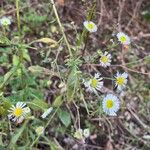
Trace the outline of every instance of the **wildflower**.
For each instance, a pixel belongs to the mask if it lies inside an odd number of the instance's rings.
[[[118,90],[122,90],[125,86],[127,84],[127,80],[128,74],[124,72],[125,73],[120,74],[118,71],[115,77],[116,78],[116,82],[115,85],[116,85]]]
[[[1,20],[0,18],[0,25],[3,26],[7,26],[11,24],[11,22],[9,18],[5,17],[4,16]]]
[[[29,114],[31,111],[29,107],[25,107],[24,110],[26,113],[27,114]]]
[[[76,130],[75,134],[74,132],[74,137],[80,140],[84,140],[84,139],[89,137],[90,133],[90,131],[87,127],[87,129],[82,130],[84,129],[80,129]]]
[[[82,129],[78,129],[74,134],[74,137],[80,140],[83,139],[83,130]]]
[[[87,129],[84,129],[83,132],[84,137],[87,138],[90,136],[90,131],[87,127]]]
[[[96,24],[91,21],[84,21],[84,23],[83,23],[85,28],[90,32],[96,32],[97,31],[97,27]]]
[[[111,54],[110,54],[107,52],[106,52],[103,54],[102,52],[100,60],[100,65],[105,68],[108,66],[110,66],[111,60]]]
[[[52,112],[53,108],[51,107],[45,111],[44,112],[41,116],[43,119],[45,118]]]
[[[118,41],[122,42],[120,43],[124,45],[129,45],[130,44],[130,40],[129,36],[122,32],[119,32],[117,35]]]
[[[28,112],[29,114],[30,108],[29,107],[25,107],[26,105],[26,103],[21,102],[17,102],[16,106],[12,105],[12,106],[8,112],[10,113],[8,116],[10,120],[11,118],[14,122],[21,123],[23,121],[27,114]]]
[[[119,110],[120,104],[119,100],[116,96],[112,94],[107,94],[109,95],[105,95],[107,96],[103,99],[102,104],[103,111],[107,114],[111,116],[116,116],[116,112]]]
[[[42,135],[44,132],[44,127],[42,126],[38,126],[40,127],[37,127],[35,131],[36,131],[37,135]]]
[[[97,90],[100,90],[103,86],[103,80],[102,82],[103,78],[99,76],[101,75],[98,73],[96,73],[94,77],[88,81],[84,83],[84,84],[88,91],[92,92],[97,93]]]

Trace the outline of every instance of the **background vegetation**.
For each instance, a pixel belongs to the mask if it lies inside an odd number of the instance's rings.
[[[0,123],[0,149],[24,150],[35,149],[45,150],[49,149],[54,150],[72,150],[70,149],[79,150],[90,149],[95,150],[99,149],[110,150],[150,150],[150,144],[150,65],[150,46],[149,42],[150,38],[150,2],[147,0],[87,0],[56,0],[53,5],[53,1],[47,0],[0,0],[0,18],[4,17],[9,17],[11,21],[11,25],[6,29],[1,26],[0,35],[0,114],[1,118]],[[117,94],[122,102],[121,108],[115,117],[111,117],[102,112],[101,107],[101,102],[104,94],[115,92],[114,83],[110,79],[118,71],[127,72],[129,76],[129,80],[126,89],[122,92]],[[21,123],[12,122],[8,117],[10,107],[20,101],[24,101],[31,110],[30,115]],[[90,76],[97,72],[103,75],[105,84],[99,93],[99,96],[92,93],[87,92],[82,81],[89,79]],[[115,36],[118,31],[123,31],[129,35],[131,39],[131,46],[124,48],[120,45],[113,45],[118,42]],[[112,65],[106,69],[100,66],[98,52],[109,51],[112,56]],[[90,34],[84,29],[83,22],[89,19],[96,23],[98,28],[97,32]],[[83,140],[76,137],[75,132],[80,129],[90,129],[90,135]],[[50,107],[54,109],[45,119],[40,118],[44,111]],[[40,126],[44,127],[44,134],[37,134],[35,129]]]

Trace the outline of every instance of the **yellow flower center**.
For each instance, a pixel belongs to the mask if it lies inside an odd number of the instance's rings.
[[[23,113],[23,109],[19,107],[15,109],[13,113],[15,117],[20,117]]]
[[[101,62],[106,63],[108,62],[108,57],[106,56],[102,56],[101,58]]]
[[[109,109],[113,107],[114,103],[110,98],[109,100],[107,100],[106,105],[107,109],[108,107]]]
[[[90,23],[86,26],[90,29],[93,29],[94,27],[95,26],[91,23]]]
[[[91,85],[94,89],[95,88],[96,88],[98,83],[97,79],[94,78],[93,80],[92,78]]]
[[[117,77],[117,84],[119,85],[123,85],[125,80],[125,78],[123,77]]]
[[[120,39],[121,42],[125,42],[126,41],[126,37],[125,36],[121,36]]]

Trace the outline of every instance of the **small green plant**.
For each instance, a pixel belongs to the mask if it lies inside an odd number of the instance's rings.
[[[29,11],[20,16],[20,1],[16,0],[16,17],[17,23],[8,17],[4,17],[0,19],[1,30],[0,33],[0,106],[1,125],[0,126],[0,145],[4,148],[8,148],[14,150],[25,149],[23,150],[34,149],[63,149],[60,143],[66,141],[60,142],[56,140],[66,136],[70,139],[86,146],[86,141],[95,139],[97,135],[93,134],[94,130],[99,130],[98,125],[93,125],[93,121],[99,121],[100,131],[105,130],[106,126],[111,126],[106,133],[109,133],[108,137],[111,142],[111,136],[115,136],[116,132],[111,134],[113,127],[111,119],[115,122],[124,113],[124,109],[127,109],[123,94],[127,92],[131,93],[131,87],[128,83],[135,81],[130,77],[130,72],[141,73],[132,69],[132,64],[139,62],[149,63],[149,56],[131,61],[132,57],[127,58],[126,64],[123,56],[130,55],[128,53],[134,45],[133,39],[123,32],[113,28],[113,34],[106,38],[108,43],[102,48],[94,48],[94,53],[92,56],[87,47],[90,42],[90,38],[99,31],[99,26],[92,21],[96,15],[96,0],[92,2],[93,5],[89,8],[86,19],[82,24],[83,28],[81,32],[77,30],[75,26],[71,27],[76,32],[75,36],[75,40],[71,42],[63,25],[54,0],[49,3],[52,19],[51,24],[58,25],[55,30],[59,28],[58,32],[38,34],[40,38],[34,37],[33,39],[25,35],[26,33],[37,29],[40,30],[47,20],[48,16],[43,14],[39,15],[33,8]],[[129,130],[125,128],[131,136],[138,141],[142,142],[144,146],[148,147],[149,142],[144,142],[140,140]],[[146,132],[149,133],[149,128],[138,120],[136,115],[134,114],[135,119],[137,119]],[[11,25],[15,23],[16,34],[11,32]],[[149,85],[145,85],[144,93],[149,89]],[[53,38],[48,36],[53,34]],[[116,54],[121,53],[118,57]],[[75,24],[71,23],[70,26]],[[49,31],[47,28],[45,31]],[[129,109],[132,114],[133,112]]]

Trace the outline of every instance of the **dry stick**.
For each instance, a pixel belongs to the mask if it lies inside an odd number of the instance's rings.
[[[136,19],[136,15],[138,11],[138,10],[140,7],[143,1],[144,0],[139,0],[137,3],[133,13],[132,17],[128,23],[125,29],[126,30],[127,30],[134,19],[135,17]]]
[[[20,36],[20,31],[21,33],[20,25],[20,21],[19,8],[19,1],[21,0],[16,0],[16,12],[17,18],[17,22],[19,33],[19,38]]]
[[[74,127],[75,128],[77,129],[76,124],[77,121],[74,116],[68,104],[66,104],[67,109],[69,110],[72,121],[73,121]]]
[[[120,124],[122,128],[129,134],[136,139],[141,142],[142,142],[145,146],[150,146],[146,144],[148,143],[144,143],[146,142],[140,137],[139,137],[133,133],[132,133],[130,129],[128,129],[128,127],[119,120],[118,119],[119,123],[119,126]],[[150,147],[149,147],[149,148],[150,148]]]
[[[133,116],[136,120],[144,129],[149,131],[148,128],[148,126],[142,122],[138,116],[133,112],[131,108],[127,108],[127,109]]]
[[[132,13],[131,13],[126,9],[125,8],[126,13],[131,17],[134,19],[132,20],[134,20],[140,24],[144,27],[149,28],[149,26],[148,25],[144,23],[140,20],[137,18],[131,16],[133,16]]]
[[[61,23],[57,10],[55,5],[54,0],[51,0],[51,4],[52,4],[55,16],[60,28],[65,42],[69,52],[69,54],[72,58],[72,52],[68,41],[66,35],[64,31],[64,29]]]
[[[98,150],[104,150],[104,148],[99,146],[87,144],[85,144],[77,143],[84,146],[88,148],[88,147],[91,148]],[[77,142],[78,142],[78,141],[77,140]]]
[[[122,65],[110,65],[113,67],[121,67],[130,71],[131,72],[132,72],[145,75],[149,75],[150,73],[149,72],[147,73],[143,73],[136,70],[134,70]],[[99,64],[85,64],[83,65],[92,66],[102,66]]]
[[[16,12],[16,8],[15,8],[11,10],[6,12],[6,13],[1,14],[0,17],[0,18],[7,15],[11,15],[12,13]],[[33,7],[33,5],[36,5],[35,1],[34,3],[31,3],[29,7]],[[25,6],[20,9],[22,10],[28,7],[29,6]]]
[[[99,27],[102,21],[103,15],[103,9],[104,1],[103,0],[99,0],[100,2],[100,17],[98,23],[98,25]]]
[[[120,1],[122,0],[119,0],[119,5],[120,9],[119,7],[118,21],[118,27],[120,32],[121,30],[121,19],[123,8],[124,8],[125,0],[123,0],[123,2]]]
[[[146,73],[140,72],[136,70],[134,70],[122,65],[119,66],[125,69],[130,71],[131,72],[132,72],[145,75],[150,75],[150,72]]]
[[[54,138],[53,139],[56,144],[58,149],[61,150],[65,150],[60,144],[57,140],[58,139]]]
[[[139,40],[145,38],[149,38],[150,37],[150,33],[143,34],[145,33],[141,32],[136,36],[131,38],[134,40]]]
[[[77,111],[77,115],[78,125],[78,129],[81,129],[80,122],[80,117],[79,108],[74,101],[73,103],[75,106]]]

